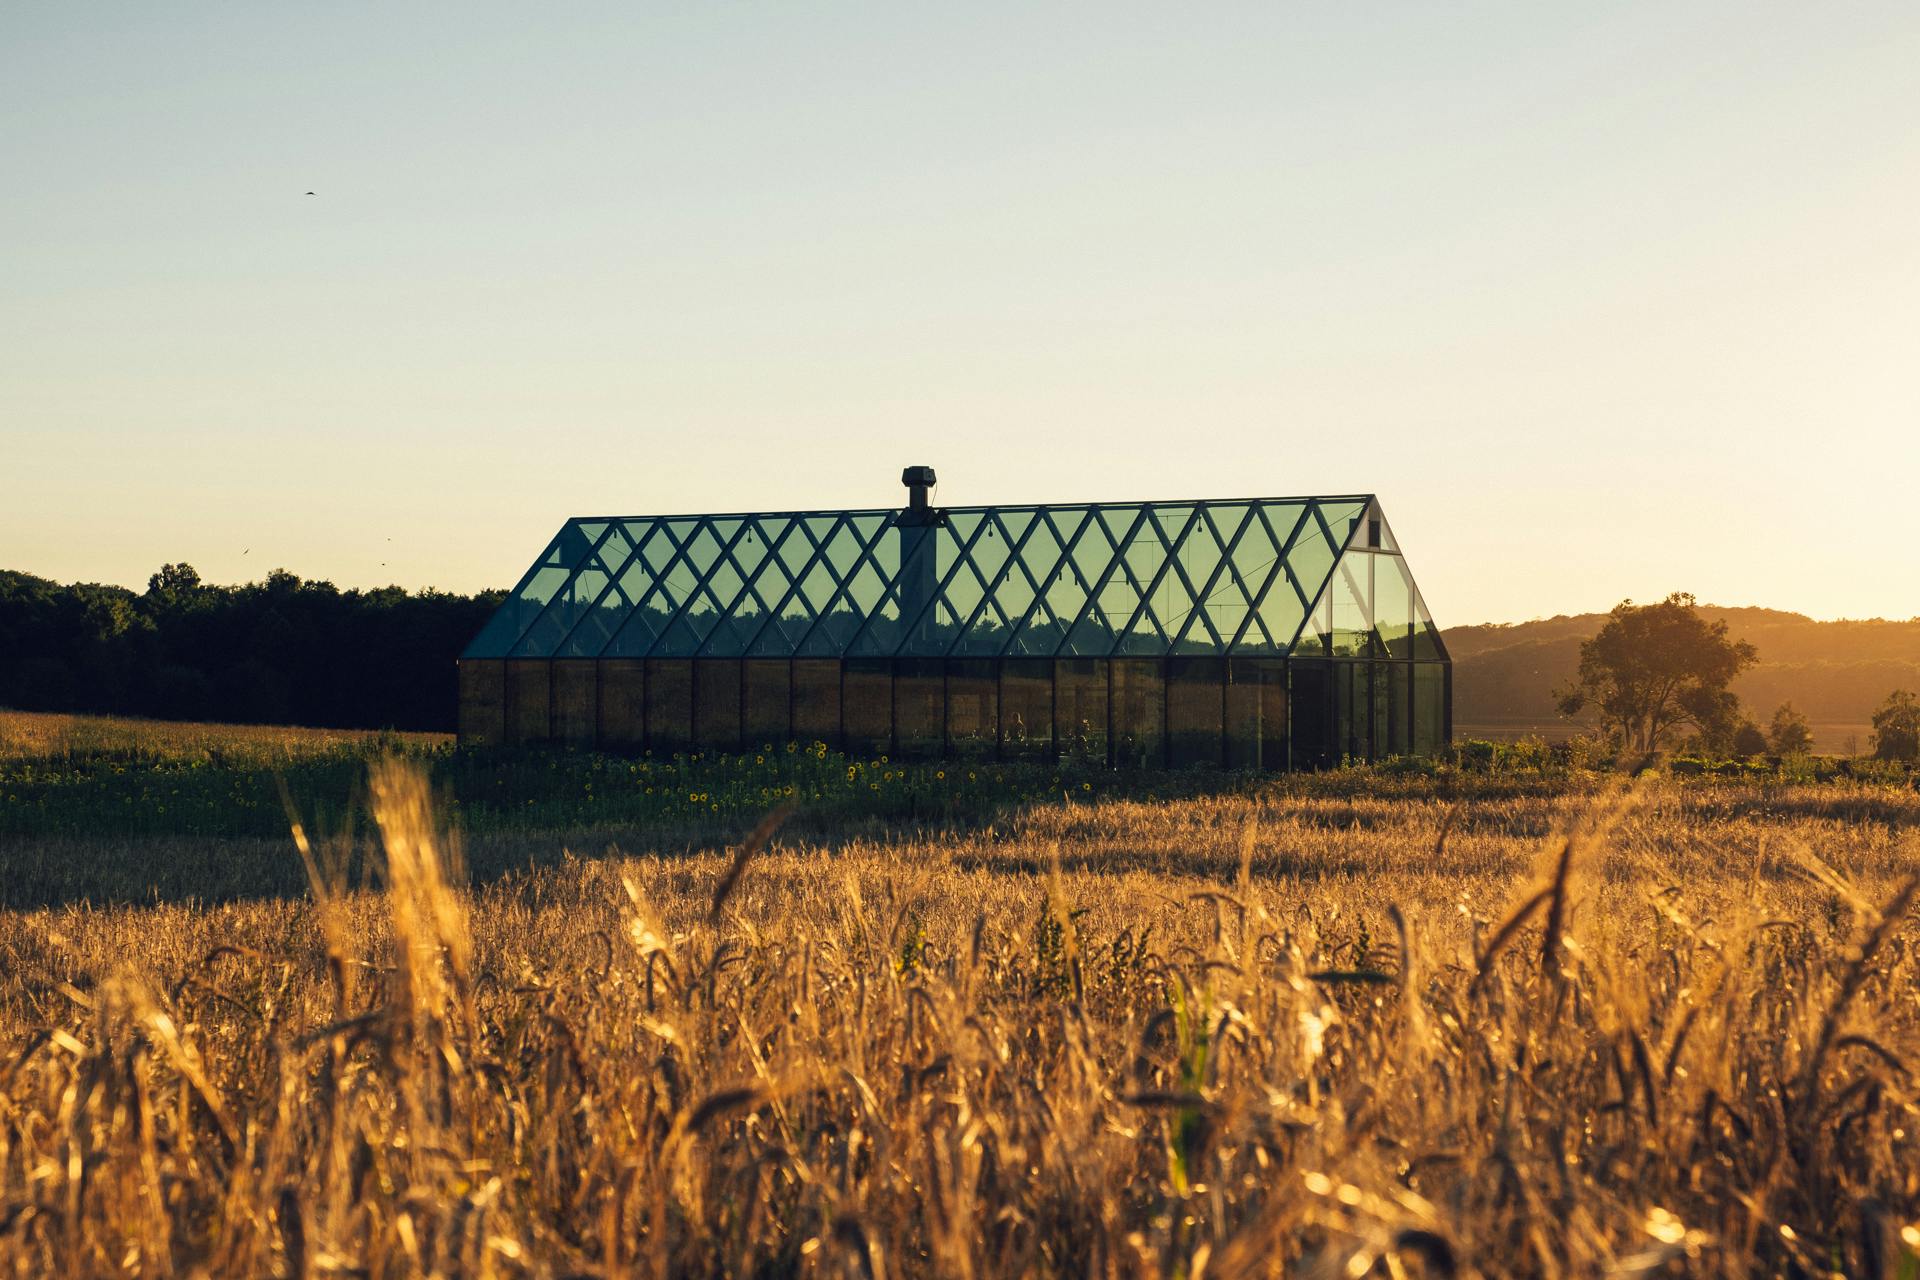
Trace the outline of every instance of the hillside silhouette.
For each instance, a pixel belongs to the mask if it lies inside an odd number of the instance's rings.
[[[1790,700],[1813,723],[1816,750],[1831,752],[1867,747],[1871,712],[1893,688],[1920,689],[1920,619],[1818,621],[1800,614],[1763,608],[1700,606],[1701,616],[1727,622],[1732,637],[1753,643],[1760,661],[1732,684],[1748,715],[1763,724],[1779,704]],[[1442,630],[1454,661],[1455,731],[1462,736],[1509,736],[1535,731],[1551,738],[1569,735],[1580,728],[1557,714],[1553,692],[1574,676],[1581,642],[1598,632],[1608,615],[1592,613],[1513,624],[1481,624]]]

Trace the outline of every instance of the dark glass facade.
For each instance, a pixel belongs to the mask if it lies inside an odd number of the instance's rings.
[[[1073,756],[1120,767],[1211,766],[1271,770],[1434,753],[1450,739],[1450,669],[1443,645],[1376,501],[1365,497],[937,510],[912,523],[892,511],[570,520],[461,658],[460,735],[468,741],[552,741],[622,750],[730,750],[796,739],[865,754],[1031,759]]]

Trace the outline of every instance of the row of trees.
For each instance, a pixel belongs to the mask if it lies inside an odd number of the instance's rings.
[[[90,584],[64,585],[17,572],[0,571],[0,705],[29,710],[78,711],[160,717],[335,727],[452,730],[456,703],[454,659],[499,603],[501,592],[464,596],[434,591],[346,590],[277,570],[261,582],[229,587],[205,584],[189,565],[163,566],[143,592]]]
[[[1632,752],[1645,752],[1686,742],[1719,755],[1804,754],[1812,747],[1811,726],[1789,701],[1776,709],[1765,731],[1747,717],[1729,687],[1734,678],[1758,659],[1754,645],[1731,638],[1725,621],[1710,622],[1698,614],[1693,596],[1680,592],[1643,607],[1626,600],[1614,608],[1600,631],[1581,645],[1578,675],[1558,696],[1559,710],[1569,717],[1592,711],[1606,732]],[[1894,690],[1872,717],[1875,754],[1886,760],[1920,761],[1920,698],[1908,690]]]

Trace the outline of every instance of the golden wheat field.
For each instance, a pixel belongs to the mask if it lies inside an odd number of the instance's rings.
[[[17,1276],[1236,1276],[1914,1275],[1920,1268],[1920,954],[1909,912],[1920,867],[1920,796],[1911,790],[1606,779],[1520,796],[1462,786],[1452,798],[1283,791],[1153,802],[1101,798],[1016,809],[995,823],[888,837],[795,835],[776,820],[721,852],[627,849],[466,885],[417,765],[390,759],[370,780],[385,887],[340,888],[340,845],[300,832],[315,891],[307,900],[46,909],[0,913],[0,1269]]]

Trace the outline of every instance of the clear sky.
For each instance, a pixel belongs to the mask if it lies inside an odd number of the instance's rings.
[[[256,579],[275,566],[349,585],[510,586],[567,514],[890,505],[904,463],[934,463],[952,503],[1378,492],[1441,623],[1518,620],[1691,589],[1704,600],[1854,617],[1920,615],[1920,4],[1421,3],[1189,5],[7,4],[0,12],[0,568],[138,586],[162,561],[189,560],[210,580]]]

